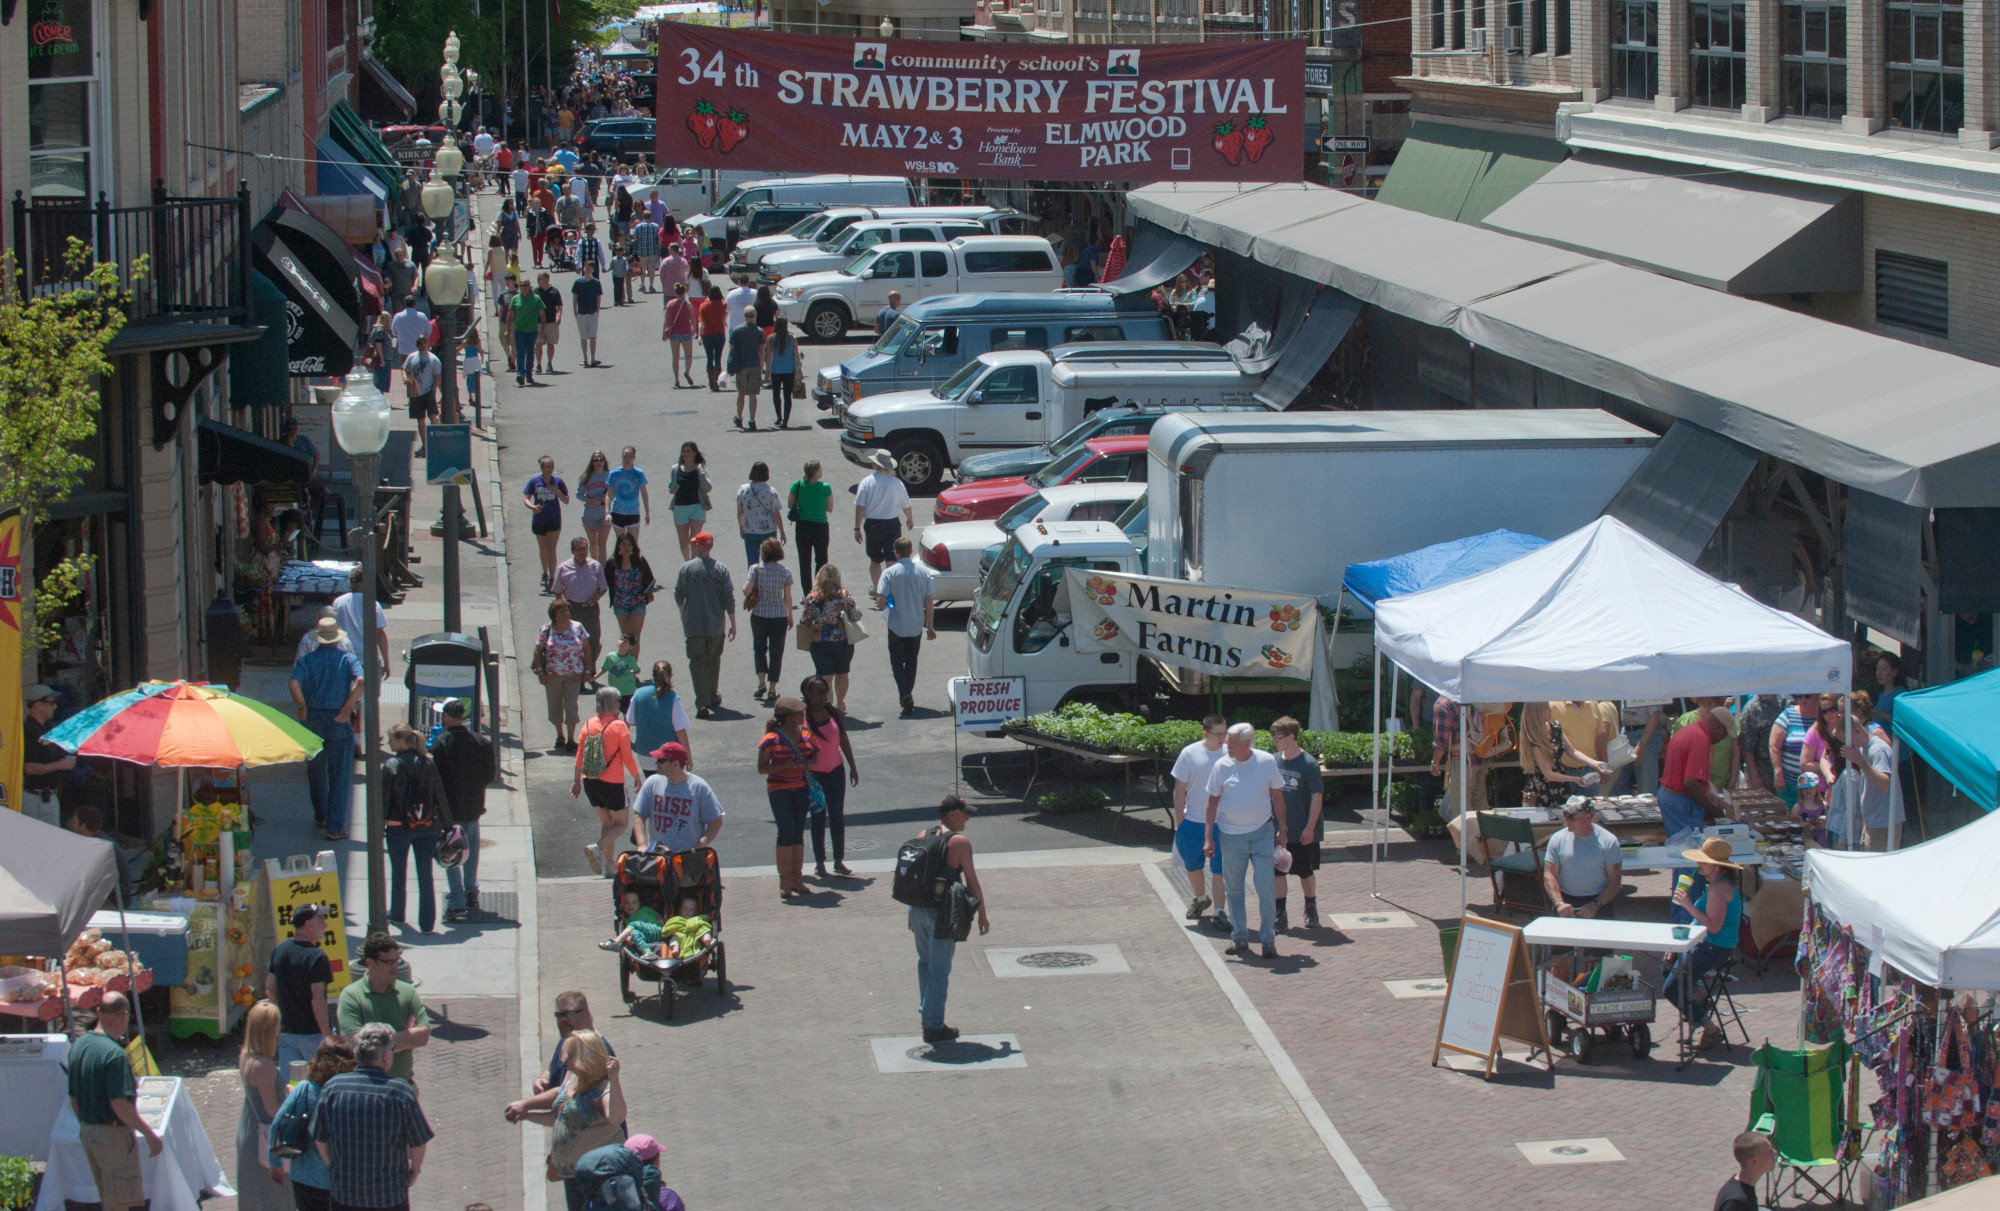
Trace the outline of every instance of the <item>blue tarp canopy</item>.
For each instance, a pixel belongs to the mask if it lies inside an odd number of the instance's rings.
[[[1892,699],[1893,729],[1898,739],[1989,813],[2000,803],[2000,668],[1940,686],[1900,693]]]
[[[1500,528],[1486,534],[1440,543],[1386,559],[1347,566],[1342,586],[1371,611],[1383,599],[1412,593],[1451,582],[1484,571],[1548,545],[1545,539]]]

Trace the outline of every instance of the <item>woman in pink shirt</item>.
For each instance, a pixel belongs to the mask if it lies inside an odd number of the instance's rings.
[[[682,386],[684,374],[686,385],[692,386],[692,354],[698,314],[697,305],[689,298],[686,280],[680,280],[671,284],[671,292],[665,304],[662,339],[669,343],[675,386]],[[664,280],[666,270],[663,261],[662,274]]]

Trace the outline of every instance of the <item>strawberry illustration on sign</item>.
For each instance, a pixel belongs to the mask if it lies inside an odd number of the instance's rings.
[[[1245,134],[1236,130],[1233,122],[1226,120],[1217,124],[1214,131],[1213,147],[1232,166],[1240,164],[1245,141]]]
[[[717,138],[719,120],[716,115],[714,105],[705,98],[696,102],[693,110],[685,122],[704,150],[711,148]]]
[[[727,153],[748,137],[748,116],[741,110],[731,105],[726,117],[716,121],[716,128],[720,138],[723,152]]]
[[[1259,114],[1251,116],[1246,123],[1242,138],[1243,145],[1251,162],[1256,163],[1274,138],[1265,115]]]

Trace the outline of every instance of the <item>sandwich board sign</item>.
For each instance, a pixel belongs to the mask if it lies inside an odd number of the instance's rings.
[[[1520,928],[1468,914],[1461,918],[1457,949],[1442,1011],[1432,1061],[1434,1067],[1445,1050],[1484,1058],[1484,1078],[1490,1081],[1497,1066],[1503,1036],[1525,1044],[1540,1052],[1552,1071],[1553,1061],[1544,1021],[1534,993],[1532,969]]]

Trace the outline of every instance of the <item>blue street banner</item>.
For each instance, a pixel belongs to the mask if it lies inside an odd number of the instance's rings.
[[[433,485],[454,484],[464,485],[471,481],[471,425],[463,424],[429,424],[426,437],[426,483]]]

